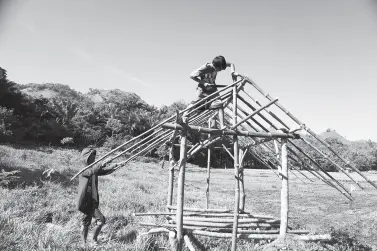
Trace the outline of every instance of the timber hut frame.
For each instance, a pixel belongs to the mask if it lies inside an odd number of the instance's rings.
[[[320,138],[309,128],[279,103],[277,98],[273,98],[265,92],[253,81],[249,77],[235,73],[232,68],[232,84],[223,87],[214,93],[199,101],[194,105],[161,122],[142,134],[128,141],[114,149],[77,173],[72,179],[91,166],[107,157],[107,161],[111,161],[126,153],[130,154],[129,158],[119,164],[118,168],[133,160],[139,155],[143,155],[160,146],[169,146],[169,176],[166,212],[144,213],[135,213],[134,216],[159,215],[165,215],[167,219],[167,224],[141,223],[141,225],[153,227],[148,233],[168,232],[173,250],[183,250],[183,242],[191,250],[195,250],[190,241],[189,235],[200,235],[221,238],[231,238],[232,244],[231,251],[237,250],[237,239],[276,239],[284,242],[287,237],[289,205],[289,171],[294,170],[303,177],[313,181],[300,170],[307,170],[312,176],[337,190],[349,200],[353,199],[347,189],[298,145],[297,141],[307,146],[328,160],[339,171],[345,173],[359,188],[364,189],[346,171],[347,165],[375,188],[375,184],[365,176],[350,162],[333,150],[329,144]],[[281,182],[281,211],[280,220],[274,219],[270,216],[259,215],[245,211],[245,200],[243,162],[246,153],[273,170]],[[209,209],[210,164],[211,148],[224,137],[232,138],[233,148],[232,153],[225,144],[221,146],[231,157],[234,161],[234,185],[235,189],[233,210],[225,209]],[[208,149],[206,205],[206,209],[190,208],[184,208],[184,202],[185,172],[187,159],[194,157],[202,149]],[[315,240],[328,239],[329,235],[306,235],[309,231],[299,230],[290,230],[296,239],[305,240]],[[188,133],[205,134],[209,137],[189,147],[187,143]],[[175,169],[178,170],[177,194],[176,205],[173,205],[173,194]],[[180,157],[177,162],[173,157],[173,147],[180,147]],[[222,102],[220,108],[210,109],[213,101]],[[310,135],[313,140],[309,141],[298,132],[304,132]],[[262,97],[260,102],[247,88],[251,89]],[[183,122],[181,117],[184,113],[189,119]],[[174,142],[180,135],[180,141],[178,145]],[[270,230],[258,230],[262,227]],[[261,151],[269,154],[260,155]],[[330,154],[337,159],[330,159]],[[123,146],[128,148],[120,151]]]

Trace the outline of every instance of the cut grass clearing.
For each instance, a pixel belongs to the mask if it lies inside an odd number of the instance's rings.
[[[75,150],[49,149],[48,151],[17,149],[7,146],[0,146],[0,168],[7,171],[20,170],[20,179],[9,188],[0,188],[0,250],[94,250],[88,247],[82,247],[79,239],[80,215],[75,209],[75,200],[78,180],[68,181],[73,174],[83,167],[79,159],[79,152]],[[160,250],[169,246],[166,234],[140,237],[138,233],[145,232],[149,229],[139,226],[137,222],[164,222],[164,217],[160,216],[132,217],[133,212],[153,212],[166,210],[168,170],[151,161],[150,163],[133,162],[111,175],[99,178],[100,208],[108,221],[100,237],[103,244],[96,250]],[[290,174],[290,204],[289,225],[295,229],[307,229],[315,233],[329,233],[333,227],[337,231],[333,232],[338,242],[326,244],[322,243],[302,243],[296,242],[291,244],[292,250],[373,250],[361,245],[368,245],[376,249],[377,223],[376,217],[377,191],[365,182],[360,183],[366,188],[362,191],[354,190],[355,200],[350,202],[338,192],[319,181],[303,183],[294,176]],[[245,170],[246,210],[254,213],[272,215],[279,219],[280,209],[280,182],[270,170]],[[210,208],[233,208],[234,192],[233,170],[218,169],[211,172]],[[189,165],[186,173],[185,202],[187,207],[198,207],[205,208],[206,170]],[[198,237],[197,247],[202,246],[204,250],[229,250],[231,241]],[[239,241],[239,250],[258,250],[252,241]],[[53,167],[55,172],[50,178],[42,178],[42,172]],[[335,173],[334,175],[350,188],[350,184],[342,174]],[[377,180],[377,174],[367,174],[373,180]],[[348,245],[348,249],[343,248]]]

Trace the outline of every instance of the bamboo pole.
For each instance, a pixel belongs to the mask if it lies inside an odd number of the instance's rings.
[[[278,178],[280,179],[280,178],[279,174],[275,172],[275,171],[269,164],[264,161],[262,157],[261,157],[255,152],[251,152],[251,156],[252,154],[256,159],[267,167],[271,169]]]
[[[353,169],[355,171],[369,183],[374,187],[377,188],[377,185],[362,173],[354,166],[353,166],[351,162],[346,160],[341,156],[326,142],[321,139],[312,131],[309,128],[305,127],[305,130],[314,137],[325,146],[335,155],[340,159],[347,165]]]
[[[166,138],[165,136],[169,134],[169,135],[173,133],[172,132],[168,130],[164,132],[163,132],[155,137],[140,145],[131,151],[130,153],[134,153],[137,149],[138,150],[143,147],[156,140],[156,139],[165,138]]]
[[[246,123],[250,126],[251,126],[252,129],[258,133],[259,133],[259,130],[258,130],[248,122],[246,120]],[[267,147],[269,151],[273,152],[273,150],[269,147],[267,146],[269,145],[265,144],[261,147]],[[295,176],[300,180],[306,184],[303,180],[299,178],[296,174],[292,172],[294,176]],[[262,129],[263,130],[267,132],[269,130],[265,129],[262,125],[259,125]],[[306,178],[310,180],[308,177],[299,171],[299,173],[305,177]],[[246,112],[242,109],[239,107],[238,109],[242,112],[246,114]],[[278,164],[277,168],[279,171],[280,174],[280,167]],[[252,118],[252,120],[256,122],[255,119]],[[238,116],[242,118],[242,116],[240,115]],[[297,170],[295,167],[291,167],[293,168]],[[277,160],[280,161],[280,159]]]
[[[337,169],[341,171],[349,177],[351,181],[353,181],[359,188],[363,189],[359,183],[355,180],[339,165],[335,162],[328,156],[325,154],[320,150],[308,141],[304,139],[302,139],[304,142],[314,150],[331,162]]]
[[[120,168],[122,166],[136,158],[138,156],[143,154],[147,152],[151,149],[157,145],[161,143],[169,137],[169,134],[168,134],[164,136],[163,137],[156,140],[150,145],[144,149],[128,158],[127,160],[117,163],[119,165],[113,169],[116,170]]]
[[[220,108],[218,111],[218,115],[219,125],[220,128],[224,128],[224,108]]]
[[[161,126],[166,129],[174,129],[181,130],[186,129],[191,131],[195,131],[199,132],[206,133],[213,135],[234,135],[251,137],[272,138],[294,138],[296,137],[292,134],[280,132],[267,132],[269,133],[261,132],[244,131],[233,129],[232,127],[230,130],[212,129],[207,128],[199,126],[188,125],[184,127],[182,125],[169,123],[165,123],[165,124]]]
[[[307,154],[300,148],[296,145],[290,140],[289,139],[289,143],[292,145],[307,157],[321,170],[328,176],[338,184],[344,191],[340,190],[338,187],[334,186],[336,189],[349,199],[352,200],[352,197],[350,197],[346,188],[339,182],[335,179],[329,174],[323,170],[321,166],[315,161]],[[257,109],[247,103],[244,104],[248,105],[252,110],[253,110]],[[274,129],[278,129],[277,128],[274,124],[270,123],[269,123]],[[261,125],[258,125],[265,131],[267,131],[268,130]],[[291,148],[287,147],[290,152],[294,152]],[[255,131],[259,131],[251,125],[249,124]],[[260,106],[261,106],[258,102],[257,104]],[[349,195],[347,195],[344,193],[345,192]],[[301,158],[301,157],[298,158],[302,160],[303,161]],[[268,109],[265,110],[268,112]],[[286,128],[289,130],[289,127]],[[316,173],[320,174],[319,172]]]
[[[213,111],[207,110],[205,111],[197,116],[198,117],[192,117],[194,118],[187,123],[188,125],[189,123],[194,125],[197,124],[201,123],[204,120],[202,119],[206,119],[211,116],[213,116],[211,115],[215,112]]]
[[[230,213],[215,213],[197,212],[193,212],[191,213],[184,210],[183,216],[202,217],[207,217],[228,218],[233,218],[234,214]],[[148,212],[146,213],[134,213],[131,215],[135,217],[152,216],[158,216],[162,215],[169,216],[174,216],[177,214],[174,212]],[[274,219],[274,217],[273,216],[263,215],[256,215],[248,213],[240,213],[238,217],[243,218],[260,219],[265,220],[270,219]]]
[[[308,165],[309,166],[305,169],[307,170],[316,178],[322,181],[326,184],[332,187],[336,186],[333,184],[328,180],[319,172],[316,171],[313,167],[309,165],[298,156],[296,152],[291,149],[287,146],[288,151],[294,155],[297,159],[294,160],[298,163],[299,162],[303,163],[302,164],[302,166],[304,166]],[[292,155],[291,158],[293,158]]]
[[[195,249],[188,235],[184,235],[184,240],[187,248],[191,251],[195,251]]]
[[[216,147],[211,147],[211,149],[225,149],[221,146],[222,147],[218,146],[214,146]],[[196,145],[188,145],[187,148],[191,148],[190,149],[194,147]],[[180,144],[176,144],[173,146],[180,146]],[[232,148],[227,148],[228,150]],[[208,147],[204,147],[202,148],[206,148]]]
[[[191,110],[185,115],[188,116],[198,110],[207,104],[203,101],[212,102],[224,95],[225,94],[220,95],[220,97],[218,96],[220,92],[224,92],[226,90],[230,89],[230,88],[235,86],[240,83],[243,84],[244,84],[243,80],[245,79],[241,78],[240,80],[233,83],[224,88],[213,93],[204,98],[199,100],[191,107],[189,107],[189,109],[185,108],[188,110]],[[198,106],[197,105],[197,104],[201,104],[199,103],[204,103]],[[193,107],[195,108],[192,108]]]
[[[279,175],[280,174],[277,174],[273,168],[264,161],[262,157],[261,157],[256,153],[251,152],[251,153],[256,159],[267,167],[271,169],[278,178],[280,178]],[[256,140],[256,139],[252,139],[253,142],[260,143],[264,143]],[[248,122],[246,122],[247,124],[253,128],[255,128]],[[257,131],[256,129],[253,130]],[[243,127],[242,124],[241,127]],[[239,116],[241,117],[240,114]]]
[[[246,105],[251,109],[254,111],[258,110],[251,105],[239,95],[238,94],[239,99]],[[275,129],[277,129],[273,124],[273,123],[266,118],[266,117],[259,113],[258,115],[266,122]],[[268,132],[270,131],[267,129],[261,124],[256,120],[253,117],[252,121],[256,123],[263,131]],[[308,177],[296,168],[295,167],[291,167],[297,170],[300,174],[311,181]],[[306,182],[299,178],[296,174],[292,172],[294,176],[295,176],[305,184],[306,184]],[[239,109],[242,113],[247,114],[240,106]],[[260,132],[255,127],[251,127],[257,132]],[[263,109],[267,111],[267,108]],[[269,149],[272,151],[274,150]],[[267,146],[267,144],[264,145]],[[281,159],[277,160],[280,161],[280,160]],[[279,166],[278,167],[279,169]]]
[[[232,154],[224,144],[222,144],[222,148],[227,152],[230,157],[234,160],[234,158]]]
[[[184,194],[185,176],[186,156],[187,148],[186,150],[187,140],[187,136],[185,131],[182,131],[181,143],[180,152],[180,165],[178,181],[177,202],[176,219],[177,217],[177,229],[178,251],[182,251],[183,237],[184,236],[183,229],[183,218],[184,198]]]
[[[278,234],[280,230],[255,230],[238,228],[238,233],[243,234]],[[175,229],[176,225],[174,224],[166,224],[168,223],[160,224],[144,222],[140,222],[139,225],[143,226],[147,226],[160,228]],[[229,233],[233,230],[229,228],[214,228],[216,229],[211,229],[211,233]],[[288,230],[287,233],[290,234],[308,234],[311,232],[307,230]],[[207,227],[203,227],[193,226],[184,225],[183,228],[189,230],[204,230],[208,229]]]
[[[244,177],[244,172],[243,163],[243,159],[246,153],[247,149],[244,151],[243,149],[239,149],[239,153],[240,171],[240,180],[239,178],[240,186],[240,206],[239,208],[241,212],[243,212],[245,208],[245,200],[246,196],[245,194]]]
[[[234,127],[236,127],[252,117],[256,114],[260,115],[258,116],[264,116],[259,112],[267,108],[278,101],[278,98],[275,99],[267,104],[256,110],[251,114],[247,116],[242,120],[235,125]],[[236,96],[239,97],[239,96],[240,95]]]
[[[232,100],[233,100],[233,95],[234,91],[233,90],[230,94],[229,92],[229,97],[225,98],[224,98],[223,104],[223,108],[227,107]],[[236,86],[236,93],[237,93],[243,89],[245,84],[243,81],[240,85]],[[225,95],[223,96],[225,97]]]
[[[174,116],[171,117],[163,121],[159,124],[155,126],[143,133],[122,144],[101,157],[91,164],[85,167],[75,174],[71,179],[71,181],[79,175],[86,170],[99,162],[111,154],[118,150],[122,147],[130,143],[152,131],[158,127],[174,118]],[[113,161],[116,158],[112,158]],[[123,153],[125,152],[127,151],[123,151]],[[117,155],[118,157],[121,155]]]
[[[196,122],[191,125],[196,126],[200,126],[206,123],[206,120],[207,122],[209,118],[212,117],[212,114],[210,113],[208,114]]]
[[[195,216],[184,216],[183,220],[186,221],[201,222],[205,222],[224,223],[232,223],[234,219],[228,218],[209,217]],[[276,224],[280,224],[280,220],[269,219],[253,218],[243,218],[238,220],[239,223],[263,223]],[[175,220],[175,218],[167,215],[167,219]]]
[[[71,181],[79,175],[86,170],[99,162],[104,159],[111,154],[115,152],[124,146],[147,134],[151,132],[162,125],[163,124],[171,120],[176,116],[174,115],[164,120],[158,124],[154,126],[148,130],[139,135],[124,143],[112,150],[107,153],[103,156],[99,158],[94,162],[91,164],[85,167],[75,174],[71,179]],[[200,100],[201,101],[205,101],[210,99],[214,97],[221,92],[230,88],[244,81],[244,77],[240,77],[242,78],[238,81],[220,90],[215,92]],[[196,108],[189,107],[179,112],[180,115],[189,110],[195,111],[205,105],[205,104],[202,105]]]
[[[272,112],[267,110],[266,110],[270,115],[286,128],[289,128],[281,119]],[[251,95],[244,90],[241,92],[244,93],[246,95],[259,106],[261,106],[261,105],[258,100],[254,99]]]
[[[316,164],[318,168],[319,168],[328,176],[333,180],[348,194],[348,192],[340,182],[339,182],[335,179],[329,174],[323,170],[321,166],[316,162],[300,148],[294,144],[290,139],[289,142],[289,143],[296,147],[296,148],[306,156],[312,160],[312,162]],[[335,186],[334,187],[349,199],[352,200],[352,197],[349,196],[345,194],[340,189]],[[245,101],[242,101],[253,110],[257,109],[255,108]],[[274,129],[278,129],[277,128],[274,124],[269,121],[268,122]],[[267,129],[263,127],[263,126],[259,124],[259,125],[263,130],[267,131]],[[292,152],[295,152],[290,148],[288,146],[288,150]],[[255,102],[260,106],[262,105],[258,102]],[[254,130],[258,131],[258,130],[253,127]],[[264,120],[268,120],[264,117],[263,116]],[[258,122],[253,119],[251,119],[255,122]],[[282,124],[283,126],[287,126],[283,123]],[[288,129],[289,131],[289,127],[285,127]],[[269,112],[267,108],[266,110],[268,112]],[[299,158],[301,159],[300,156]],[[317,173],[319,173],[318,171]]]
[[[174,181],[174,169],[175,165],[174,154],[174,141],[177,134],[177,130],[174,130],[174,132],[171,138],[171,142],[169,149],[169,179],[168,196],[168,200],[167,206],[171,206],[173,202]],[[178,123],[179,117],[179,113],[177,110],[176,115],[176,123]],[[170,211],[172,210],[167,209]]]
[[[176,228],[176,224],[171,224],[163,223],[165,224],[160,224],[145,222],[140,222],[139,225],[144,226],[159,227],[170,228],[175,229]],[[203,227],[191,226],[183,225],[183,229],[194,230],[204,230],[207,228]]]
[[[232,130],[238,126],[236,125],[231,127],[231,130],[225,130],[211,129],[193,126],[185,126],[185,129],[202,131],[206,133],[219,134],[228,135],[226,134],[235,135],[237,134],[245,136],[249,136],[253,137],[251,135],[259,137],[289,137],[296,138],[294,137],[296,136],[283,133],[274,132],[262,133],[258,132],[242,131]],[[197,144],[198,147],[194,149],[194,148],[190,149],[189,153],[189,157],[192,157],[191,156],[202,148],[203,148],[204,144],[200,143],[202,144]],[[180,125],[174,124],[165,124],[161,127],[167,128],[171,128],[178,129],[182,130],[184,128]],[[262,108],[255,111],[250,115],[247,117],[251,118],[255,115],[266,108]],[[211,144],[220,139],[221,138],[217,137],[209,144]],[[245,119],[246,123],[249,123],[246,121]]]
[[[234,159],[235,191],[234,213],[233,229],[232,234],[232,245],[231,249],[232,251],[236,251],[237,249],[237,238],[238,222],[238,218],[240,201],[240,197],[239,170],[239,166],[238,159],[239,155],[238,150],[238,139],[237,135],[233,135],[233,143],[234,151],[233,153]],[[237,129],[238,124],[237,123],[237,89],[235,85],[233,88],[233,125],[234,129]]]
[[[228,213],[231,211],[228,209],[210,209],[194,208],[185,208],[182,210],[187,211],[194,212],[211,213]],[[174,206],[171,206],[167,208],[174,210],[177,210],[178,207]]]
[[[303,167],[307,170],[316,178],[317,178],[322,181],[326,184],[333,187],[334,186],[333,184],[328,182],[326,178],[319,175],[313,167],[309,165],[293,150],[287,145],[288,152],[293,154],[296,158],[292,157],[294,156],[289,156],[290,158],[291,159],[295,161],[295,162],[299,164],[301,161],[301,167]],[[308,166],[307,168],[304,166]],[[288,143],[290,143],[289,140]]]
[[[207,176],[206,183],[207,181],[206,196],[206,209],[210,208],[209,207],[209,197],[210,181],[211,157],[211,150],[208,146],[207,153]],[[208,122],[208,127],[211,128],[212,119],[209,119]],[[210,138],[210,135],[208,135],[208,138]]]
[[[175,230],[169,232],[169,240],[170,246],[172,251],[176,250],[180,250],[180,248],[178,244],[177,233]]]
[[[221,136],[217,136],[215,137],[211,137],[200,144],[195,148],[189,149],[191,150],[190,153],[188,153],[187,157],[190,158],[200,150],[204,148],[208,147],[213,144],[217,142],[217,141],[221,139]]]
[[[292,145],[306,157],[315,165],[316,165],[318,169],[319,169],[333,181],[345,191],[340,190],[339,188],[334,185],[335,188],[350,200],[354,200],[353,199],[350,194],[349,194],[347,190],[341,183],[328,173],[324,170],[323,169],[318,163],[307,154],[299,147],[294,144],[291,143],[293,142],[290,142],[291,144]],[[318,172],[316,173],[320,174],[320,172]]]
[[[283,240],[285,240],[287,231],[288,223],[289,201],[289,197],[288,176],[288,168],[287,147],[287,140],[283,138],[281,148],[281,159],[282,165],[281,163],[282,171],[282,178],[281,199],[281,220],[279,237]]]
[[[250,239],[259,240],[263,239],[272,240],[276,239],[280,236],[276,234],[239,234],[236,236],[240,239]],[[207,231],[199,230],[195,230],[191,232],[196,235],[206,236],[210,237],[221,238],[232,238],[232,235],[229,233],[220,233]],[[292,237],[296,240],[308,241],[323,240],[331,240],[331,236],[328,234],[324,234],[326,235],[320,235],[304,236],[300,235],[294,236]]]
[[[315,138],[323,144],[339,158],[348,165],[367,181],[369,183],[377,189],[377,185],[372,181],[360,172],[356,167],[352,166],[350,162],[347,161],[343,158],[327,144],[324,141],[320,140],[318,136],[309,128],[299,120],[278,102],[276,104],[277,108],[278,107],[300,126],[304,129]],[[272,99],[270,95],[265,93],[255,82],[248,78],[245,78],[248,83],[249,83],[256,89],[264,96],[269,100],[271,100]]]
[[[172,205],[173,199],[174,175],[174,158],[173,153],[174,149],[174,145],[172,144],[169,149],[169,162],[170,166],[169,173],[169,179],[168,196],[168,201],[167,205],[170,206]]]
[[[223,223],[211,222],[197,221],[193,221],[183,220],[183,225],[194,226],[200,227],[219,228],[226,228],[233,229],[233,224],[231,223]],[[257,223],[240,223],[238,227],[241,228],[251,228],[270,227],[274,227],[278,228],[280,224],[278,223],[261,223],[255,222]],[[169,223],[174,223],[179,221],[171,220],[170,219]]]
[[[165,228],[153,228],[155,229],[151,229],[147,232],[139,234],[141,235],[156,234],[165,233],[169,233],[169,230]]]
[[[274,230],[260,230],[244,229],[240,228],[238,231],[238,233],[243,234],[279,234],[279,230],[278,229]],[[301,234],[301,235],[310,233],[310,231],[306,230],[288,230],[287,233],[290,234]],[[225,228],[223,229],[219,228],[215,230],[219,233],[230,233],[230,229]],[[207,230],[209,229],[202,228],[200,229],[197,230]],[[212,230],[210,231],[214,232],[216,231],[214,231]]]

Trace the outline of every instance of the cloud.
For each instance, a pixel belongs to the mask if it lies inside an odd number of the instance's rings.
[[[79,47],[71,47],[69,50],[73,53],[75,54],[81,59],[87,62],[92,62],[93,60],[92,55],[87,52],[81,48]]]
[[[30,20],[26,21],[21,19],[19,19],[18,22],[21,26],[22,27],[30,32],[34,34],[37,32],[36,26],[34,22],[34,20]]]
[[[125,71],[117,67],[111,66],[105,66],[106,70],[112,74],[114,74],[123,78],[129,79],[130,80],[134,82],[136,82],[145,86],[147,86],[149,85],[140,79],[136,77],[132,74]]]

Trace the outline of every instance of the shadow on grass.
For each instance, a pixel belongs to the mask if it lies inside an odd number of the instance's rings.
[[[49,182],[58,183],[65,187],[73,186],[73,184],[69,179],[75,174],[66,172],[62,173],[53,170],[49,170],[52,172],[45,172],[45,170],[37,169],[29,169],[22,167],[18,167],[14,166],[10,167],[0,162],[0,186],[10,189],[19,188],[19,187],[24,188],[28,186],[35,186],[42,187],[45,182]]]

